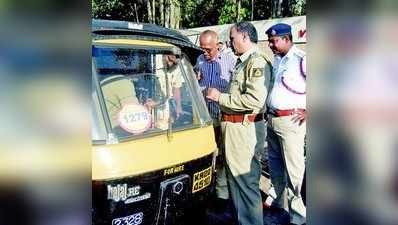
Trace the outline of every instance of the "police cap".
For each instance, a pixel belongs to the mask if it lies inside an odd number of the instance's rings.
[[[279,23],[272,26],[265,32],[268,36],[269,37],[276,36],[280,36],[287,35],[291,34],[291,26],[287,24],[283,23]]]

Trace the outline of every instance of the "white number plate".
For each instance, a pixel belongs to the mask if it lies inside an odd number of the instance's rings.
[[[140,212],[138,213],[124,217],[118,218],[112,220],[112,225],[138,225],[142,223],[143,219],[143,214],[144,213]]]

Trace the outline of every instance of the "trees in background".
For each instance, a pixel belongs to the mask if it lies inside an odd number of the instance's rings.
[[[306,0],[132,0],[92,0],[92,17],[100,19],[122,20],[140,22],[152,23],[176,29],[231,23],[243,20],[257,20],[304,15],[306,14]]]

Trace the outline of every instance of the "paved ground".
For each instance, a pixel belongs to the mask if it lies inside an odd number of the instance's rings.
[[[264,209],[264,225],[284,225],[289,223],[289,216],[287,212],[282,210],[268,209]],[[231,210],[232,209],[228,208],[223,212],[219,212],[217,213],[211,210],[208,211],[209,225],[236,225],[236,224],[233,219]],[[269,187],[269,181],[270,180],[263,176],[261,178],[260,185],[260,189],[265,193],[266,193]]]
[[[285,225],[289,223],[289,216],[286,211],[274,210],[268,209],[264,209],[264,225]],[[236,225],[235,221],[233,219],[231,212],[217,213],[210,211],[208,212],[209,224],[210,225]]]

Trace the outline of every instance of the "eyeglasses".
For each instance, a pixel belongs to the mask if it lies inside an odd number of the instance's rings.
[[[209,53],[214,49],[208,48],[202,48],[202,50],[208,53]]]

